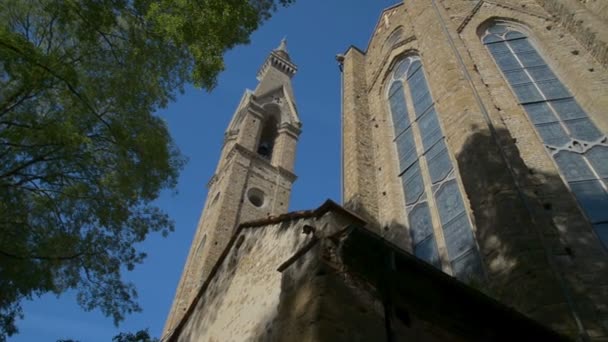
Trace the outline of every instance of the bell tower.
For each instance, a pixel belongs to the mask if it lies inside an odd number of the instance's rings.
[[[297,70],[288,53],[285,38],[278,47],[270,53],[257,74],[258,84],[254,91],[246,90],[226,131],[221,156],[216,170],[208,184],[208,194],[203,210],[163,333],[163,337],[178,324],[203,283],[209,275],[239,223],[287,213],[292,185],[295,180],[294,167],[296,147],[301,125],[296,108],[291,81]]]

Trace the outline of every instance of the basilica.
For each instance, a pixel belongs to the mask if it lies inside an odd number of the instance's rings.
[[[208,195],[161,339],[166,341],[608,341],[608,0],[405,0],[383,10],[367,46],[345,46],[345,51],[336,57],[342,72],[342,160],[343,204],[327,200],[322,206],[305,211],[288,212],[301,125],[291,81],[298,69],[284,41],[268,55],[257,75],[258,83],[254,90],[245,90],[225,134],[224,146],[214,175],[208,184]]]

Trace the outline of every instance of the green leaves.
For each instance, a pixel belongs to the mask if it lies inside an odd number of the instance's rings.
[[[250,33],[275,10],[277,4],[287,5],[290,0],[65,0],[7,0],[0,3],[0,342],[16,331],[14,323],[21,313],[19,301],[49,292],[59,294],[68,289],[77,290],[79,303],[87,310],[100,309],[117,323],[128,313],[140,310],[134,285],[122,282],[121,271],[132,269],[146,257],[134,247],[151,233],[160,232],[165,235],[174,229],[168,215],[152,203],[163,189],[175,188],[179,172],[185,161],[170,136],[166,124],[152,113],[168,104],[187,82],[210,90],[215,86],[218,74],[223,68],[223,52],[236,45],[248,42]]]

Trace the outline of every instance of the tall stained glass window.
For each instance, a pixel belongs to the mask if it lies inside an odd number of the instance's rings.
[[[463,280],[481,274],[481,264],[470,223],[456,179],[456,174],[446,146],[444,136],[439,124],[432,96],[429,90],[422,65],[418,57],[412,56],[400,60],[394,69],[388,95],[388,99],[394,130],[394,136],[399,162],[399,172],[405,196],[406,211],[412,239],[414,255],[439,268],[441,264],[437,248],[437,237],[434,233],[432,216],[434,211],[439,219],[453,274]],[[415,141],[420,141],[421,145],[417,146]],[[431,183],[425,185],[425,179]]]
[[[552,71],[525,34],[505,24],[497,23],[487,29],[482,39],[526,112],[543,142],[547,151],[551,155],[563,177],[593,226],[604,246],[608,247],[608,140],[606,135],[599,131],[568,90]]]

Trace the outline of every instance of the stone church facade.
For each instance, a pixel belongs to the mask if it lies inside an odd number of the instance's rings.
[[[226,134],[223,150],[165,328],[163,341],[309,340],[314,341],[385,341],[557,340],[608,341],[608,52],[608,3],[600,0],[411,0],[384,9],[365,51],[352,46],[340,57],[343,91],[343,207],[329,201],[316,210],[287,213],[291,187],[296,178],[293,167],[300,127],[291,80],[297,70],[283,43],[271,53],[258,74],[259,87],[244,94]]]

